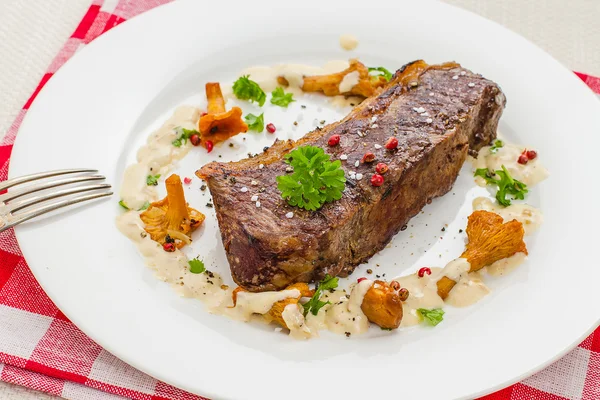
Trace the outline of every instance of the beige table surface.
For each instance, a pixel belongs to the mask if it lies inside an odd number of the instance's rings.
[[[35,88],[49,64],[62,45],[74,30],[90,4],[92,0],[0,0],[0,140],[5,133],[24,103]],[[503,1],[481,0],[444,0],[450,3],[462,7],[502,24],[519,33],[543,48],[571,69],[590,74],[600,76],[600,0],[507,0]],[[55,398],[35,391],[0,382],[0,400],[29,399],[50,399]]]

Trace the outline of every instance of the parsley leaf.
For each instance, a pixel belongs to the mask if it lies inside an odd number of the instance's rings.
[[[327,290],[334,289],[338,287],[339,278],[330,276],[327,274],[323,280],[319,283],[318,288],[318,289],[323,290]]]
[[[255,115],[251,113],[250,113],[244,117],[247,123],[249,129],[254,131],[261,132],[264,130],[264,113],[263,113],[258,116]]]
[[[158,184],[158,179],[159,179],[161,175],[159,174],[155,175],[148,175],[146,181],[147,185],[150,186],[157,186]]]
[[[309,311],[314,315],[316,316],[322,307],[328,304],[332,304],[329,301],[325,302],[322,301],[317,298],[313,297],[313,298],[303,305],[304,309],[304,316],[306,316],[307,315]]]
[[[287,107],[290,103],[296,101],[293,99],[293,95],[292,93],[288,93],[286,94],[283,89],[284,88],[278,87],[272,92],[272,94],[271,103],[282,107]]]
[[[439,323],[443,321],[443,316],[445,313],[441,308],[431,309],[432,310],[422,308],[418,308],[417,312],[423,319],[426,322],[430,325],[435,326],[439,324]]]
[[[324,279],[320,282],[315,290],[314,294],[309,301],[303,304],[304,312],[304,317],[310,312],[316,316],[321,308],[326,305],[331,303],[329,301],[325,302],[320,300],[321,295],[324,290],[334,289],[337,288],[339,279],[336,277],[332,277],[327,274]]]
[[[503,164],[501,170],[497,170],[494,174],[485,168],[475,170],[474,176],[479,176],[485,179],[488,185],[498,185],[498,190],[496,194],[496,199],[500,205],[505,207],[511,205],[511,199],[506,197],[509,196],[514,199],[523,200],[525,196],[528,192],[527,185],[520,181],[513,178]],[[497,176],[501,179],[496,179],[492,176]]]
[[[490,153],[494,154],[498,152],[498,150],[504,146],[504,144],[502,140],[495,140],[493,144],[489,149]]]
[[[150,205],[150,202],[146,201],[138,210],[139,211],[143,211],[147,209]],[[129,206],[127,206],[123,200],[120,200],[118,203],[120,206],[126,210],[130,210]]]
[[[190,267],[190,272],[196,274],[203,273],[206,269],[203,261],[199,260],[197,256],[196,258],[193,259],[188,261],[188,263]]]
[[[176,133],[179,134],[179,137],[173,141],[172,140],[172,144],[176,147],[181,147],[182,144],[186,144],[187,141],[192,135],[197,134],[195,135],[200,135],[200,133],[196,130],[190,130],[185,128],[179,127],[175,129]]]
[[[244,75],[234,82],[233,87],[233,92],[238,99],[244,100],[248,100],[256,102],[259,106],[263,106],[266,100],[266,94],[260,87],[257,83],[249,79],[249,75]]]
[[[330,156],[326,154],[322,148],[311,146],[302,146],[286,155],[285,162],[294,168],[294,173],[278,176],[276,179],[283,198],[287,200],[288,204],[313,211],[322,207],[325,203],[340,199],[345,188],[346,179],[344,175],[344,171],[341,167],[341,160],[330,161]]]
[[[499,203],[504,206],[509,206],[511,203],[510,199],[505,198],[509,195],[515,199],[524,200],[524,197],[528,192],[527,186],[524,183],[512,178],[509,172],[503,164],[501,170],[496,171],[496,174],[500,176],[500,180],[498,184],[498,191],[496,195],[496,198]]]
[[[496,174],[486,169],[488,168],[480,168],[475,170],[474,176],[477,177],[477,176],[481,177],[485,180],[487,184],[497,184],[498,181],[493,177]]]
[[[368,67],[368,69],[369,73],[374,72],[374,73],[369,75],[376,76],[384,76],[384,77],[388,82],[392,79],[393,75],[390,71],[383,67]]]

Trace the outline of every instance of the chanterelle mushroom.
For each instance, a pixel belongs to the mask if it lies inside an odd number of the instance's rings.
[[[247,124],[242,119],[242,110],[238,107],[233,107],[227,112],[225,108],[225,102],[220,87],[220,83],[206,83],[206,94],[208,102],[207,113],[201,117],[198,124],[201,135],[201,144],[207,148],[206,142],[209,141],[213,144],[227,140],[229,138],[238,134],[247,132],[248,128]]]
[[[205,218],[204,214],[188,206],[185,199],[181,180],[178,175],[174,174],[165,180],[167,195],[164,199],[151,203],[148,209],[140,214],[140,218],[144,224],[144,228],[154,241],[164,244],[168,236],[175,241],[175,245],[178,249],[191,242],[190,236],[192,231],[201,225]]]
[[[385,329],[395,329],[399,327],[403,316],[403,310],[402,301],[406,300],[409,292],[405,289],[401,290],[400,285],[396,282],[388,282],[376,280],[371,287],[366,293],[360,308],[367,317],[369,321]]]
[[[521,222],[514,220],[504,223],[502,217],[495,213],[480,210],[474,212],[469,216],[466,231],[469,240],[465,250],[461,256],[469,261],[470,265],[470,272],[478,271],[485,266],[489,265],[497,261],[511,256],[518,252],[527,253],[526,245],[523,240],[524,232],[523,226]],[[438,294],[444,300],[456,283],[454,280],[444,276],[437,282]]]
[[[369,97],[376,93],[377,89],[387,85],[387,80],[382,76],[374,76],[370,75],[367,67],[356,59],[352,59],[348,68],[340,72],[327,75],[303,76],[303,84],[301,88],[304,92],[323,92],[326,96],[347,95],[353,95],[365,97]],[[278,77],[278,82],[282,85],[286,86],[289,84],[284,77]],[[345,78],[350,78],[348,82],[348,87],[344,87],[343,82]]]

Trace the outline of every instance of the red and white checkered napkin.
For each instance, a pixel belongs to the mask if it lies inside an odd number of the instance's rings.
[[[116,399],[122,396],[135,399],[203,399],[159,381],[133,368],[100,347],[69,321],[45,294],[31,273],[17,243],[13,231],[0,232],[0,380],[28,387],[70,399]],[[484,398],[486,400],[506,400],[539,399],[548,400],[571,399],[600,399],[600,327],[573,351],[543,371],[519,383]],[[7,179],[9,158],[14,140],[23,117],[38,92],[58,68],[80,48],[101,34],[131,17],[169,0],[95,0],[71,37],[56,57],[49,69],[0,144],[0,181]],[[600,94],[600,78],[578,74],[595,92]]]

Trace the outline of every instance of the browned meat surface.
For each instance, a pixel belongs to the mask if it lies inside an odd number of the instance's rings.
[[[233,277],[237,284],[251,291],[278,290],[296,282],[308,282],[322,278],[325,274],[347,276],[360,264],[382,249],[409,219],[418,213],[428,201],[450,190],[469,151],[474,154],[495,138],[497,125],[505,104],[505,97],[496,84],[453,63],[429,67],[421,60],[402,67],[379,95],[368,98],[342,120],[311,132],[297,142],[279,141],[260,156],[231,163],[210,163],[200,169],[196,175],[207,180],[216,210],[222,237]],[[325,205],[320,210],[312,212],[290,206],[282,199],[276,183],[276,176],[286,173],[285,154],[300,145],[320,146],[334,159],[347,154],[348,160],[342,163],[345,170],[363,174],[363,180],[348,180],[342,199]],[[389,165],[383,186],[375,187],[369,183],[378,161]],[[376,155],[376,161],[353,166],[368,150]],[[398,138],[399,146],[394,150],[388,150],[383,146],[390,136]],[[341,135],[340,145],[330,148],[326,141],[333,134]],[[258,208],[250,199],[256,193],[262,206]],[[285,215],[292,210],[294,217],[288,220]],[[245,186],[251,190],[244,193],[239,190]]]

